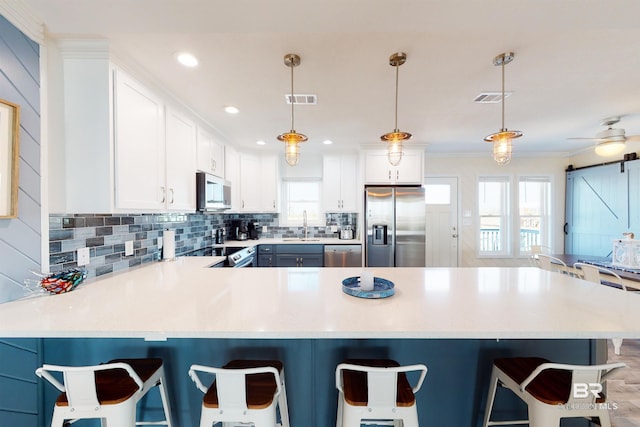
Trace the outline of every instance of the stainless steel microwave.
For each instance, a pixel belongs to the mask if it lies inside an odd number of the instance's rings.
[[[202,212],[211,211],[219,211],[231,208],[231,184],[227,181],[204,172],[196,172],[196,196],[197,210]]]

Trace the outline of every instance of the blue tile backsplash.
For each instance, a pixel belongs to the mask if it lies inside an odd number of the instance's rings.
[[[162,251],[158,247],[158,239],[166,228],[175,230],[177,256],[212,245],[212,230],[225,227],[227,236],[230,235],[231,222],[235,220],[251,220],[260,224],[259,238],[303,237],[303,227],[279,227],[277,214],[207,214],[193,213],[187,214],[163,213],[161,214],[53,214],[49,216],[49,253],[50,271],[54,272],[77,266],[77,248],[90,247],[90,264],[86,266],[89,278],[123,270],[145,263],[160,260]],[[326,213],[326,224],[339,226],[350,225],[355,229],[357,222],[357,214],[349,213]],[[324,227],[309,227],[309,235],[313,237],[338,237]],[[134,255],[125,256],[125,241],[134,241]],[[261,233],[261,227],[266,225],[269,230],[265,233]]]

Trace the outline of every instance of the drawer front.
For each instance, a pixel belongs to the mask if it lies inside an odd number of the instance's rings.
[[[258,246],[258,254],[271,254],[274,252],[274,248],[273,245],[264,245],[262,244]]]
[[[324,245],[320,244],[281,244],[276,246],[276,252],[279,254],[322,254],[324,250]]]

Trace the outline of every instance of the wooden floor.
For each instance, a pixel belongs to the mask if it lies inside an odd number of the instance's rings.
[[[608,358],[609,362],[623,361],[628,367],[617,371],[612,379],[607,380],[606,391],[607,389],[607,401],[617,403],[618,407],[610,412],[612,427],[640,427],[640,340],[624,340],[621,349],[621,355],[614,355],[613,347],[610,340],[608,340]]]

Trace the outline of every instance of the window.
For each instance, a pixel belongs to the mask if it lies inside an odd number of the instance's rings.
[[[532,246],[550,247],[550,181],[549,177],[520,177],[518,189],[518,208],[519,242],[518,254],[530,254]]]
[[[509,177],[479,177],[478,199],[479,229],[479,243],[478,256],[501,255],[507,255],[511,253],[509,249]]]
[[[294,180],[283,181],[283,213],[280,221],[281,225],[286,225],[301,226],[303,222],[304,210],[307,214],[307,223],[310,225],[322,225],[324,222],[321,213],[321,202],[320,198],[321,190],[321,181],[317,180],[310,181]]]

